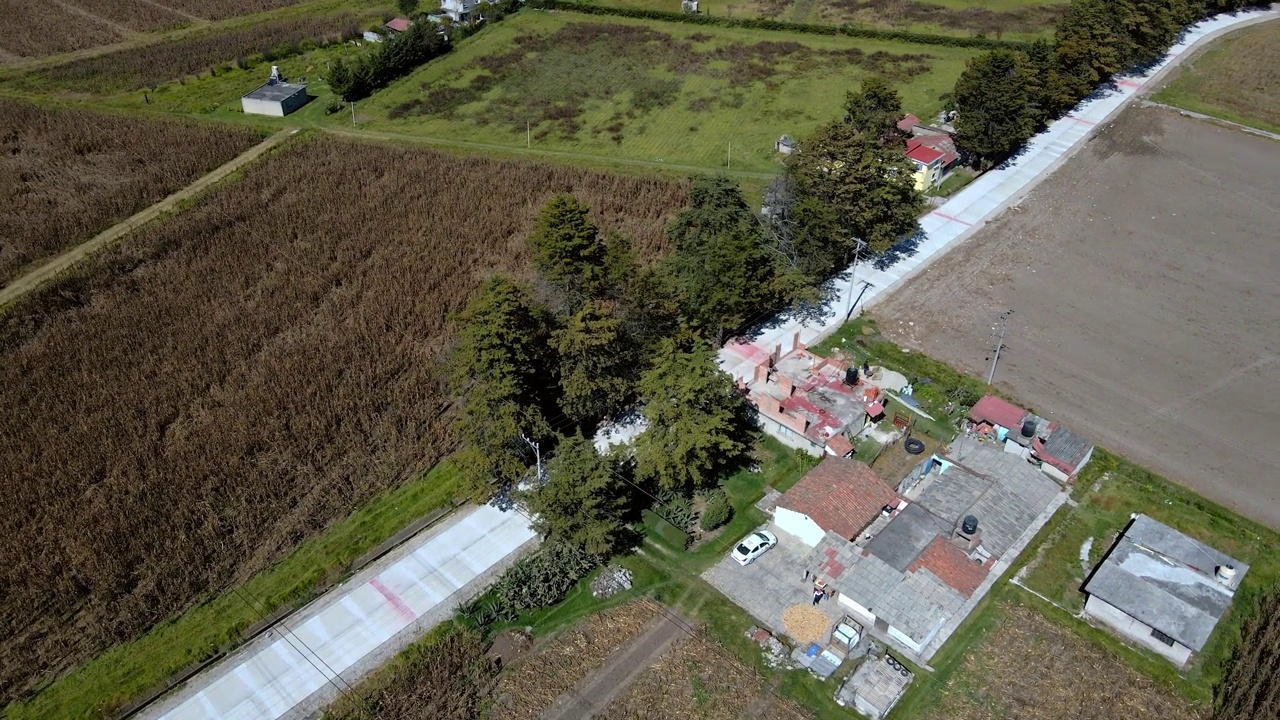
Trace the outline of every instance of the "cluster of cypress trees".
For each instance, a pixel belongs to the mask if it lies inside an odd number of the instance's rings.
[[[990,165],[1014,153],[1032,134],[1094,92],[1120,71],[1149,64],[1159,60],[1186,26],[1202,18],[1247,7],[1266,5],[1266,0],[1074,0],[1057,26],[1053,41],[1041,40],[1023,49],[1001,48],[973,58],[958,80],[953,95],[959,115],[956,125],[958,146]]]

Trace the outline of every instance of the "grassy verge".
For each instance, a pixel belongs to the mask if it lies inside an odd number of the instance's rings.
[[[305,542],[279,565],[250,579],[235,592],[216,597],[160,625],[136,641],[120,645],[50,684],[27,702],[11,705],[4,711],[7,718],[96,718],[142,695],[179,670],[238,643],[245,629],[284,606],[298,607],[315,596],[317,588],[345,574],[353,562],[416,519],[451,502],[461,486],[460,472],[447,460],[418,479],[374,499],[322,535]]]
[[[1089,569],[1098,562],[1130,519],[1131,513],[1143,513],[1251,565],[1232,606],[1180,684],[1188,696],[1199,702],[1207,702],[1217,681],[1221,678],[1225,663],[1256,600],[1263,591],[1280,583],[1280,534],[1240,517],[1232,512],[1110,453],[1098,449],[1078,480],[1081,501],[1075,512],[1056,525],[1053,535],[1045,541],[1039,560],[1029,568],[1023,583],[1073,612],[1081,610],[1084,598],[1079,591],[1087,572],[1080,556],[1086,540],[1092,543],[1088,556]],[[1153,654],[1137,652],[1103,632],[1098,636],[1133,657],[1149,674],[1169,676],[1173,666]]]
[[[1272,21],[1245,28],[1222,38],[1181,68],[1176,77],[1153,97],[1156,101],[1267,131],[1280,133],[1280,82],[1275,73],[1260,73],[1259,68],[1280,66],[1280,22]]]

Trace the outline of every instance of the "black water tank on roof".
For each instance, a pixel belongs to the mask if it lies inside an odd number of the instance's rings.
[[[1024,438],[1030,438],[1034,436],[1036,432],[1036,422],[1030,418],[1023,421],[1021,433]]]
[[[858,371],[856,367],[851,367],[845,370],[844,382],[846,385],[855,386],[858,381]]]
[[[967,535],[971,536],[976,533],[978,525],[978,518],[973,515],[968,515],[963,519],[962,526],[962,532]]]

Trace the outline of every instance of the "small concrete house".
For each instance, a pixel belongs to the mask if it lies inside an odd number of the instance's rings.
[[[790,155],[796,152],[797,146],[796,142],[788,135],[783,134],[775,143],[775,152],[785,155]]]
[[[244,113],[283,117],[305,105],[309,99],[305,85],[274,80],[270,80],[242,97],[242,109]]]
[[[816,547],[830,531],[847,540],[855,538],[880,515],[885,507],[898,503],[898,496],[869,466],[856,460],[828,455],[793,487],[781,496],[774,510],[774,521],[778,528],[798,538],[811,547]]]
[[[472,18],[479,0],[441,0],[441,12],[449,17],[456,23],[462,23],[469,22]]]
[[[1137,513],[1086,583],[1083,590],[1087,595],[1085,615],[1107,626],[1135,644],[1153,651],[1180,666],[1185,666],[1194,653],[1201,651],[1232,601],[1235,593],[1248,570],[1247,565],[1145,515]]]

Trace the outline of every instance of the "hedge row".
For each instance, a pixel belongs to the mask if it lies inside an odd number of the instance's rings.
[[[1026,47],[1027,43],[986,38],[937,35],[904,31],[866,28],[846,24],[841,26],[808,24],[778,21],[764,18],[735,18],[676,12],[627,8],[607,7],[565,0],[529,0],[529,7],[594,15],[604,15],[701,25],[765,30],[833,36],[842,36],[940,46],[985,49]]]

